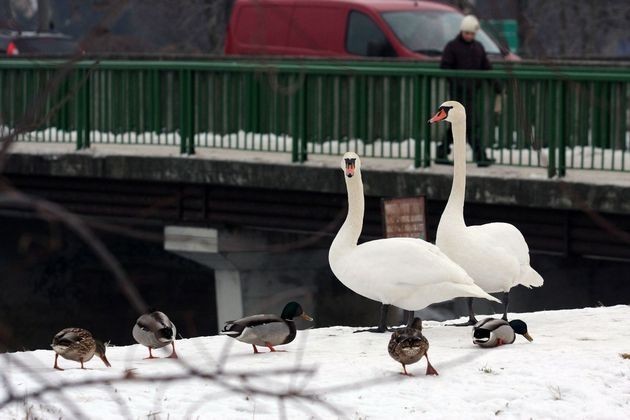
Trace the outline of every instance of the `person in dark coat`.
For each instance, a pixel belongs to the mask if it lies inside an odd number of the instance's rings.
[[[445,46],[442,55],[440,67],[444,69],[467,70],[491,70],[492,68],[483,45],[474,39],[480,27],[479,22],[475,16],[469,15],[462,19],[459,34]],[[473,150],[473,157],[478,166],[488,166],[495,161],[487,157],[479,133],[479,125],[474,115],[475,107],[475,95],[481,95],[481,81],[477,79],[458,79],[449,79],[450,100],[456,100],[463,104],[466,109],[467,119],[467,140]],[[437,149],[436,163],[452,164],[447,157],[450,152],[450,144],[452,140],[452,133],[449,127],[446,137]],[[494,89],[499,94],[500,87],[495,84]]]

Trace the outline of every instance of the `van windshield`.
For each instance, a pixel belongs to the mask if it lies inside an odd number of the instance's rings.
[[[383,12],[382,16],[403,44],[412,51],[429,55],[441,55],[446,44],[458,34],[462,15],[454,12],[434,11],[401,11]],[[481,29],[477,34],[476,38],[484,47],[488,54],[501,54],[499,47],[493,39]]]

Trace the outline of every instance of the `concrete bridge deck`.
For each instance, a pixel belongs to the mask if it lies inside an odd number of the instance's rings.
[[[261,152],[198,148],[196,155],[182,156],[175,147],[131,145],[97,145],[87,150],[75,151],[72,144],[17,143],[12,146],[10,158],[4,172],[10,174],[77,177],[165,182],[182,182],[271,189],[339,193],[345,193],[345,187],[338,173],[334,171],[339,165],[339,156],[309,155],[309,161],[302,164],[291,163],[289,153]],[[468,164],[467,191],[467,203],[499,204],[565,210],[582,210],[630,215],[630,173],[586,170],[569,170],[563,179],[548,179],[545,168],[494,165],[485,169]],[[399,196],[423,194],[429,199],[446,200],[450,191],[452,167],[444,165],[433,165],[428,168],[414,168],[411,160],[400,159],[362,158],[365,192],[369,196]]]

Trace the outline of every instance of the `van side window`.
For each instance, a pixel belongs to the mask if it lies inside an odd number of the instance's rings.
[[[387,39],[385,35],[373,20],[368,16],[363,13],[356,11],[352,11],[349,16],[346,40],[346,50],[350,53],[363,56],[376,57],[395,57],[396,53],[394,49]]]

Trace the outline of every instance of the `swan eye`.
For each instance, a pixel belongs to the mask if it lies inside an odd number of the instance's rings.
[[[346,158],[345,160],[346,168],[353,169],[355,168],[356,162],[356,158]]]

